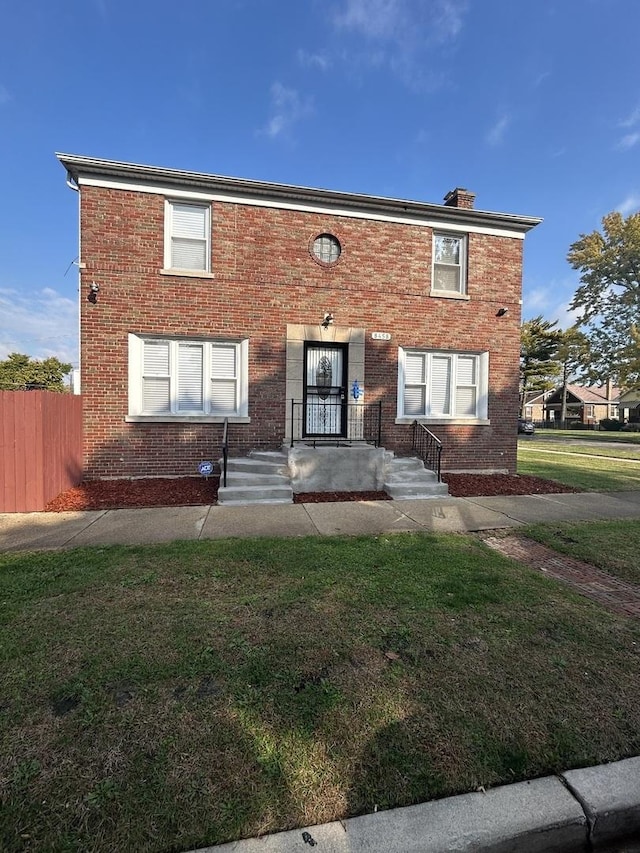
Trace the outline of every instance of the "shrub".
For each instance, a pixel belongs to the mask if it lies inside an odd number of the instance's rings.
[[[600,425],[601,429],[608,431],[621,431],[623,424],[619,419],[603,418],[605,419],[600,420]]]

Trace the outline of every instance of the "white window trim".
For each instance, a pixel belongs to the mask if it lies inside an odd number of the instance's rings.
[[[478,352],[443,350],[436,350],[414,347],[406,348],[398,347],[398,356],[397,416],[395,424],[410,424],[416,421],[427,424],[464,424],[489,425],[490,421],[488,417],[488,396],[489,352]],[[449,416],[440,413],[435,416],[425,415],[417,416],[404,414],[405,367],[407,353],[418,353],[430,356],[475,356],[477,360],[477,397],[476,416],[459,416],[454,413]],[[454,394],[451,399],[456,399]]]
[[[164,267],[161,273],[166,274],[186,274],[194,276],[211,277],[211,204],[203,203],[189,199],[174,198],[176,199],[165,199],[164,242]],[[206,267],[202,269],[178,268],[172,266],[172,230],[173,204],[187,205],[200,208],[205,211],[205,238],[206,242],[205,255]]]
[[[248,370],[249,340],[233,341],[216,339],[178,338],[164,336],[136,334],[129,333],[128,338],[128,413],[125,418],[125,422],[137,422],[160,423],[170,422],[181,423],[222,423],[227,417],[230,423],[250,423],[248,408]],[[176,370],[176,355],[178,344],[205,344],[205,358],[204,381],[206,402],[206,379],[211,373],[209,368],[211,345],[222,344],[234,344],[237,349],[237,405],[236,412],[228,415],[209,411],[201,412],[178,412],[176,398],[173,384]],[[171,381],[171,412],[160,414],[144,414],[142,398],[143,390],[143,349],[145,340],[167,341],[170,345]]]
[[[432,249],[431,282],[430,295],[434,296],[457,299],[468,299],[467,288],[467,266],[468,244],[468,235],[459,233],[442,230],[434,230],[432,238]],[[440,237],[450,237],[460,240],[460,262],[458,266],[460,270],[459,289],[454,291],[442,289],[435,286],[436,255],[435,248],[436,239]]]

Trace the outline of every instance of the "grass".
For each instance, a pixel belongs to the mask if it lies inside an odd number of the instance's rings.
[[[540,441],[536,439],[519,442],[522,446],[535,449],[538,453],[549,453],[574,454],[586,456],[594,456],[618,459],[628,459],[640,462],[640,447],[628,447],[624,445],[607,444],[593,445],[586,446],[582,443],[557,442],[547,439]]]
[[[546,439],[562,438],[577,439],[584,441],[623,443],[640,444],[640,432],[636,432],[581,430],[558,430],[554,429],[536,428],[536,436]]]
[[[591,447],[588,455],[581,455],[571,448],[561,445],[552,445],[548,442],[520,441],[518,445],[518,473],[554,480],[576,488],[601,491],[635,490],[640,489],[640,465],[631,461],[627,461],[620,455],[616,454],[617,458],[604,457],[596,459],[597,454],[591,454]],[[549,453],[556,447],[562,449],[557,453]]]
[[[606,572],[629,582],[640,584],[640,567],[637,562],[640,551],[640,520],[620,520],[618,521],[594,521],[574,523],[564,522],[553,524],[538,524],[522,529],[524,534],[541,542],[558,551],[575,557],[598,567]]]
[[[149,547],[121,547],[0,555],[0,660],[4,674],[0,708],[0,847],[4,850],[177,851],[405,804],[632,755],[640,751],[640,624],[608,613],[554,582],[501,557],[470,536],[401,534],[390,537],[192,542]]]

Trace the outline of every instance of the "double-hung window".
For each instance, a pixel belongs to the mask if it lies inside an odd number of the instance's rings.
[[[434,233],[433,238],[433,250],[432,293],[443,295],[466,295],[466,267],[467,243],[465,235]]]
[[[179,201],[165,201],[165,269],[210,273],[211,246],[210,205]]]
[[[247,417],[248,341],[235,342],[154,338],[129,335],[129,417],[137,418],[173,419],[200,417]]]
[[[408,350],[401,349],[399,355],[398,418],[469,419],[478,420],[487,418],[487,376],[488,354]]]

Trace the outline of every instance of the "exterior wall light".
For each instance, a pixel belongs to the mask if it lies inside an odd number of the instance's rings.
[[[497,312],[496,316],[498,317],[502,317],[506,315],[507,314],[509,309],[506,307],[501,307]]]
[[[326,312],[324,316],[321,326],[326,329],[330,325],[334,324],[334,318],[332,313]]]
[[[87,297],[88,301],[94,304],[97,303],[97,295],[100,290],[100,286],[93,280],[89,288],[89,293]]]

